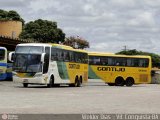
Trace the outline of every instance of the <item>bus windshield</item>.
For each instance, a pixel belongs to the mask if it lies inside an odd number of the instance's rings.
[[[0,60],[4,60],[5,56],[5,50],[1,49],[0,50]]]
[[[15,57],[15,61],[13,66],[13,70],[17,72],[20,72],[25,73],[23,72],[31,73],[42,72],[42,71],[41,55],[39,54],[16,54]]]

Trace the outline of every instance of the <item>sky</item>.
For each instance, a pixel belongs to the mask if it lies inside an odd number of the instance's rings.
[[[112,52],[114,53],[123,50],[126,45],[126,49],[136,49],[142,51],[150,52],[160,54],[160,0],[0,0],[0,9],[7,10],[13,10],[17,11],[26,22],[33,21],[37,19],[43,19],[47,20],[56,21],[58,25],[58,27],[62,29],[66,35],[66,37],[73,36],[78,36],[88,41],[90,45],[89,51],[102,52]]]

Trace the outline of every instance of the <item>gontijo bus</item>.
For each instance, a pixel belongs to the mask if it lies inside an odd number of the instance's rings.
[[[7,57],[8,59],[7,54],[7,49],[4,47],[0,47],[0,80],[12,79],[12,64],[7,62]]]
[[[24,87],[28,87],[28,84],[44,84],[50,87],[61,84],[68,84],[71,86],[75,86],[79,87],[83,83],[87,82],[88,76],[88,55],[86,51],[84,50],[73,49],[73,48],[68,46],[56,44],[49,44],[33,43],[29,43],[27,44],[19,44],[16,46],[15,53],[10,53],[9,57],[12,62],[13,60],[13,81],[16,82],[22,83]]]
[[[151,57],[149,56],[138,56],[120,55],[110,54],[106,53],[90,52],[89,55],[89,78],[94,79],[101,79],[106,83],[108,83],[108,85],[113,86],[113,85],[120,86],[126,85],[127,86],[132,86],[133,84],[150,83],[151,81]]]

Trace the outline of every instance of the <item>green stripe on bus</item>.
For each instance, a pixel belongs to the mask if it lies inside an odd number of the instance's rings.
[[[100,77],[98,77],[94,71],[92,69],[90,65],[89,64],[89,68],[87,69],[89,69],[88,74],[89,79],[100,79]]]
[[[63,79],[69,79],[69,74],[68,76],[67,68],[65,62],[61,62],[57,61],[57,65],[59,74],[62,80]]]

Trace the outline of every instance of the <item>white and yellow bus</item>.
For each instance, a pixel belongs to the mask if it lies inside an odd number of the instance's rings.
[[[151,57],[149,56],[139,56],[123,55],[119,55],[104,53],[98,53],[90,52],[89,54],[88,52],[89,58],[89,75],[88,75],[90,79],[101,79],[110,86],[115,86],[113,85],[120,86],[124,86],[124,85],[128,86],[132,86],[133,84],[150,83],[151,81]]]
[[[22,83],[24,87],[28,87],[28,84],[41,84],[46,85],[49,87],[62,84],[68,84],[71,86],[76,86],[78,87],[82,85],[82,83],[86,83],[88,79],[88,53],[84,50],[73,49],[73,48],[68,46],[56,44],[26,43],[28,44],[19,44],[17,45],[14,53],[10,53],[9,58],[13,63],[13,81],[15,82]]]
[[[12,80],[12,63],[9,63],[7,55],[7,49],[4,47],[0,47],[0,80]]]

